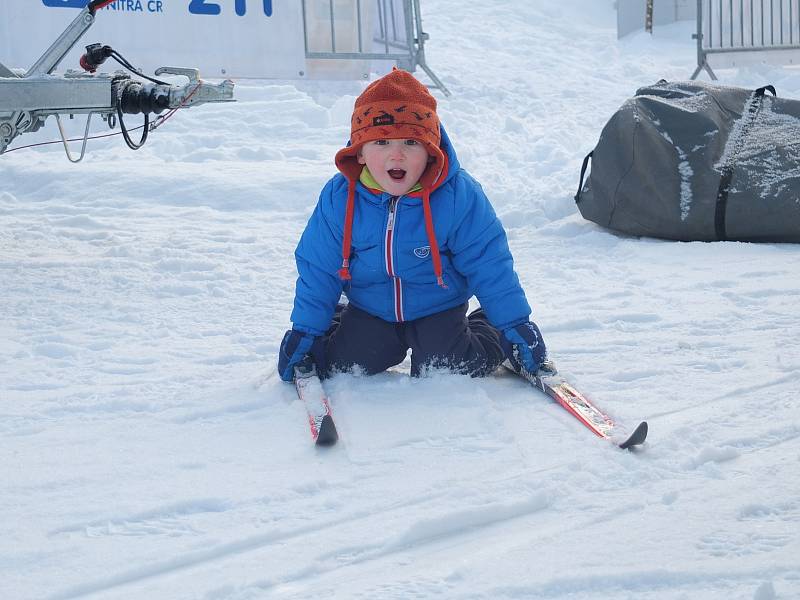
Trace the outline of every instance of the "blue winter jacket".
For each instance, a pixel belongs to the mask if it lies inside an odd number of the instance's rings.
[[[516,274],[504,229],[480,186],[459,164],[446,132],[441,128],[441,148],[448,158],[449,168],[445,180],[429,195],[436,238],[440,251],[445,288],[437,285],[425,225],[421,198],[407,195],[396,197],[369,189],[357,182],[350,264],[351,280],[344,281],[339,277],[348,183],[343,174],[337,174],[325,186],[295,252],[298,273],[292,321],[294,329],[321,336],[329,327],[342,291],[354,306],[389,322],[413,320],[455,307],[476,295],[491,324],[501,330],[527,321],[531,311]],[[393,218],[393,229],[388,226]]]

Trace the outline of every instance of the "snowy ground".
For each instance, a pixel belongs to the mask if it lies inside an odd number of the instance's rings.
[[[82,598],[248,600],[257,598],[763,600],[800,598],[800,412],[795,401],[800,378],[800,247],[789,245],[677,243],[616,236],[580,219],[573,202],[581,160],[614,110],[642,84],[688,78],[695,60],[690,22],[617,41],[611,0],[501,1],[424,0],[429,62],[453,93],[440,111],[465,167],[481,181],[507,227],[520,274],[554,359],[597,403],[624,421],[649,420],[652,433],[643,453],[624,453],[596,439],[555,406],[510,376],[480,380],[442,375],[411,381],[401,370],[372,378],[336,377],[329,386],[342,437],[340,446],[320,452],[310,445],[302,407],[273,371],[278,344],[288,322],[295,278],[292,251],[322,184],[333,172],[332,155],[348,137],[349,113],[361,83],[238,82],[236,104],[200,107],[177,115],[134,154],[118,138],[94,142],[84,163],[71,165],[57,146],[7,153],[0,160],[0,597],[9,600]],[[773,67],[719,71],[723,83],[753,87],[772,82],[783,96],[800,98],[800,71]],[[54,138],[54,123],[13,145]]]

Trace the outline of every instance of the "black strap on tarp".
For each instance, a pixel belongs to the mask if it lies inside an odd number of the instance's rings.
[[[733,143],[733,148],[726,162],[722,167],[720,181],[716,198],[715,215],[715,232],[718,240],[727,241],[726,218],[728,196],[738,155],[742,148],[745,138],[751,129],[763,102],[763,98],[766,91],[770,91],[773,96],[777,96],[775,88],[771,85],[767,85],[755,90],[749,101],[746,113],[743,117],[747,119],[740,131],[738,137]]]
[[[593,155],[593,150],[586,155],[583,161],[581,169],[578,189],[576,194],[573,198],[577,204],[580,200],[584,179],[588,166],[589,162]]]

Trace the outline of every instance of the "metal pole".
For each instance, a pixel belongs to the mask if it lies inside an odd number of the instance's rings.
[[[740,45],[743,47],[745,43],[744,22],[744,0],[740,0]]]
[[[783,0],[780,0],[780,13],[779,17],[780,27],[780,42],[782,46],[784,43],[784,25],[783,21],[784,21],[783,17],[784,15]]]
[[[388,35],[389,37],[388,26],[388,19],[387,8],[385,0],[378,0],[379,12],[382,16],[381,21],[381,31],[384,42],[385,48],[387,55],[389,51],[389,42]]]
[[[390,9],[392,21],[392,41],[397,43],[398,39],[397,27],[396,16],[396,12],[394,4],[394,0],[389,0],[390,4]]]
[[[24,77],[29,77],[33,75],[41,75],[50,74],[77,42],[93,24],[95,20],[94,13],[87,8],[84,8],[65,30],[26,73]]]
[[[695,37],[697,42],[698,64],[701,64],[703,40],[703,20],[702,16],[703,0],[697,0],[697,24]]]
[[[307,55],[309,51],[308,40],[308,27],[306,7],[306,0],[302,0],[301,6],[302,6],[303,31],[304,39],[304,44],[305,52]]]
[[[384,22],[383,18],[383,14],[380,0],[378,0],[377,3],[378,16],[379,32],[379,40],[385,38]]]
[[[336,53],[335,21],[333,0],[329,0],[330,27],[331,35],[331,44],[332,52]]]
[[[358,48],[359,52],[363,52],[362,29],[362,19],[361,0],[357,0],[357,22]]]
[[[774,45],[774,0],[770,0],[770,45]]]
[[[697,44],[697,67],[691,78],[693,80],[696,78],[702,68],[702,65],[704,61],[703,47],[702,5],[704,0],[697,0],[697,8],[696,31],[695,36]]]
[[[403,10],[405,29],[405,33],[409,56],[409,60],[414,68],[421,62],[424,69],[424,40],[422,36],[421,19],[418,13],[416,14],[410,0],[401,0],[403,3]]]
[[[448,98],[451,94],[443,83],[426,63],[424,52],[424,43],[428,36],[424,33],[422,28],[421,13],[419,5],[419,0],[403,0],[405,13],[407,22],[407,30],[410,26],[411,37],[410,44],[414,59],[430,78],[436,87],[442,91]]]
[[[709,10],[708,19],[709,37],[708,46],[709,48],[713,47],[713,13],[712,15],[713,7],[713,0],[708,0],[708,4]],[[698,8],[699,10],[703,2],[699,2]],[[697,14],[701,14],[700,12]]]

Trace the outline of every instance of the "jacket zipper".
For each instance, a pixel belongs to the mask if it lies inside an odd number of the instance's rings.
[[[393,301],[396,320],[400,322],[404,321],[402,303],[402,284],[400,278],[396,276],[393,263],[394,259],[393,244],[394,246],[394,228],[396,221],[398,197],[393,195],[390,199],[385,241],[385,254],[387,274],[392,278],[393,286]]]

